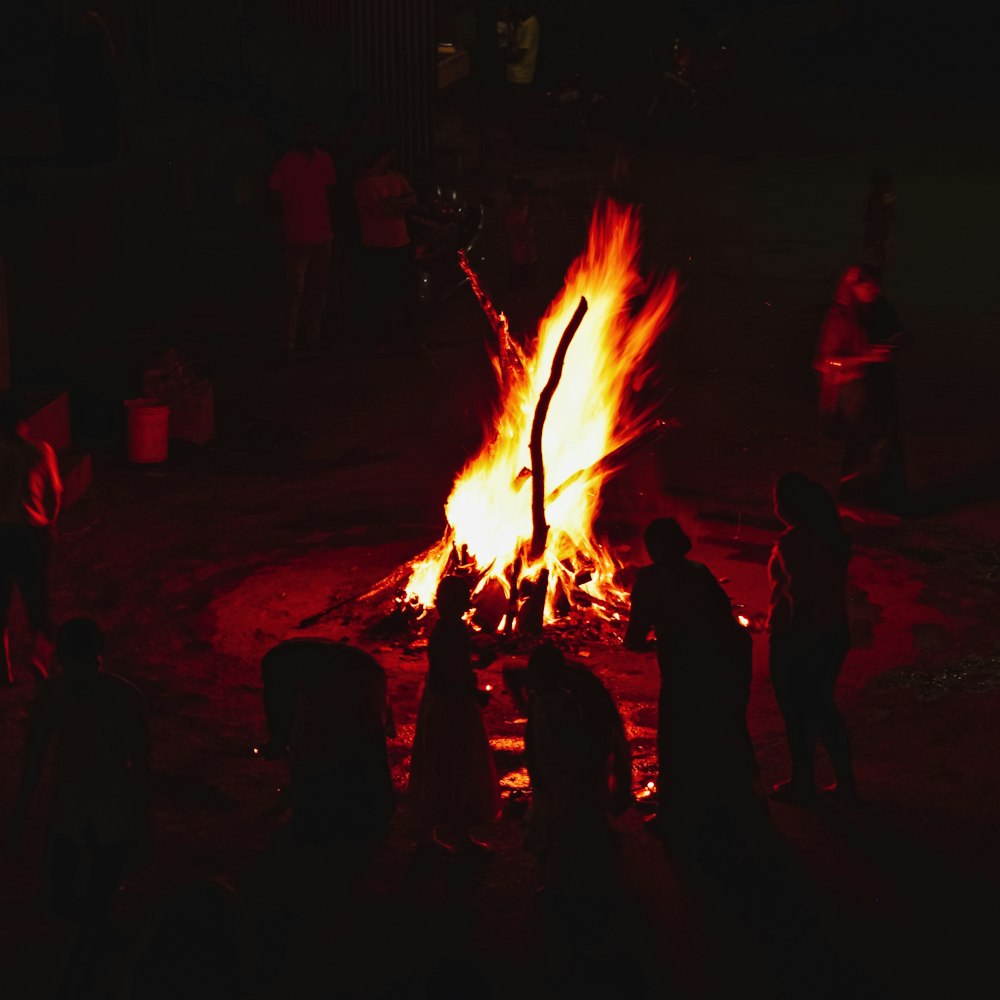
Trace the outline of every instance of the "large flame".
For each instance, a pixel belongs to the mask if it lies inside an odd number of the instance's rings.
[[[591,597],[615,602],[622,596],[612,581],[618,565],[592,534],[603,482],[615,471],[607,458],[650,426],[650,414],[637,411],[634,389],[649,375],[649,351],[664,327],[674,297],[675,283],[672,277],[649,287],[638,272],[639,221],[635,210],[608,201],[595,209],[586,250],[570,267],[564,287],[540,323],[534,352],[524,351],[500,336],[500,349],[494,359],[501,389],[489,440],[458,476],[445,508],[448,530],[427,557],[414,565],[406,590],[409,599],[430,607],[437,584],[456,552],[466,548],[480,575],[479,590],[492,577],[509,593],[507,576],[516,561],[522,561],[521,578],[535,577],[543,567],[549,570],[550,590],[546,618],[554,613],[552,596],[560,587],[570,599],[582,589]],[[569,348],[560,382],[550,404],[542,440],[548,534],[544,555],[532,562],[526,557],[532,536],[531,485],[529,443],[538,396],[549,378],[558,343],[582,296],[590,306]],[[577,584],[583,570],[589,571],[589,581]]]

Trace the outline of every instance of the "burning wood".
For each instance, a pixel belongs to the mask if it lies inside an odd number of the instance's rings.
[[[545,421],[551,401],[562,375],[566,354],[588,308],[587,299],[581,298],[577,308],[559,341],[550,371],[549,377],[539,396],[533,419],[529,447],[531,460],[532,490],[532,534],[530,557],[533,562],[541,558],[545,551],[548,527],[545,521],[545,478],[542,439]]]
[[[455,566],[454,551],[467,554],[460,561],[486,606],[481,620],[505,631],[532,629],[555,617],[558,605],[584,604],[611,618],[624,606],[625,596],[614,582],[618,564],[592,532],[602,485],[631,452],[668,427],[637,406],[637,391],[652,369],[648,353],[664,327],[674,299],[673,279],[650,283],[638,273],[639,227],[635,210],[609,201],[595,211],[587,248],[570,269],[563,289],[539,324],[537,342],[530,351],[511,342],[504,317],[488,299],[465,260],[463,266],[496,335],[494,364],[500,381],[500,397],[489,436],[480,453],[459,473],[445,509],[448,527],[444,536],[425,558],[414,560],[406,591],[413,604],[431,605],[438,580]],[[524,487],[529,476],[533,482],[530,497]],[[559,484],[546,493],[546,480]]]

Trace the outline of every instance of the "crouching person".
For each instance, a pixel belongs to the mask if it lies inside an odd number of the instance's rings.
[[[373,657],[358,648],[330,640],[303,639],[283,642],[268,651],[262,661],[263,696],[269,739],[263,750],[268,760],[287,754],[291,778],[292,835],[301,842],[316,844],[346,840],[371,840],[385,834],[395,805],[385,737],[394,734],[384,671]]]
[[[540,857],[545,889],[559,896],[601,897],[610,887],[613,835],[610,819],[622,814],[631,803],[631,756],[618,710],[609,692],[595,675],[584,669],[567,665],[561,650],[547,643],[534,648],[521,679],[508,673],[508,684],[527,688],[526,754],[532,792],[526,846]]]

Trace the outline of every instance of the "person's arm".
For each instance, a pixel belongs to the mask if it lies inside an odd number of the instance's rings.
[[[624,642],[626,648],[635,651],[648,651],[651,647],[648,637],[653,625],[654,609],[654,595],[650,586],[641,573],[636,580],[631,594],[629,620]]]
[[[31,710],[28,732],[25,744],[20,780],[6,834],[7,853],[14,857],[20,856],[27,812],[36,790],[44,765],[46,752],[54,727],[54,709],[50,685],[45,683],[36,698]]]
[[[401,175],[397,174],[400,182],[400,194],[384,197],[381,203],[386,214],[395,216],[406,215],[413,211],[417,205],[417,197],[406,178]]]
[[[50,525],[54,527],[60,512],[64,490],[55,453],[51,446],[42,441],[42,449],[44,465],[44,483],[43,506]]]

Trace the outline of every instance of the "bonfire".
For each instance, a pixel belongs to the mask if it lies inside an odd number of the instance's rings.
[[[476,625],[489,631],[535,631],[581,604],[614,618],[627,598],[615,581],[620,564],[594,531],[603,485],[622,465],[630,450],[665,427],[650,408],[637,404],[638,391],[652,370],[651,349],[666,325],[676,292],[673,276],[649,283],[639,272],[639,220],[635,210],[607,200],[594,211],[586,251],[570,266],[563,288],[538,325],[537,336],[525,347],[512,340],[504,315],[492,307],[470,270],[470,278],[496,334],[490,348],[499,390],[481,450],[458,475],[445,507],[446,531],[438,543],[413,562],[405,590],[406,605],[418,611],[431,605],[438,582],[447,573],[465,574],[473,585]]]

